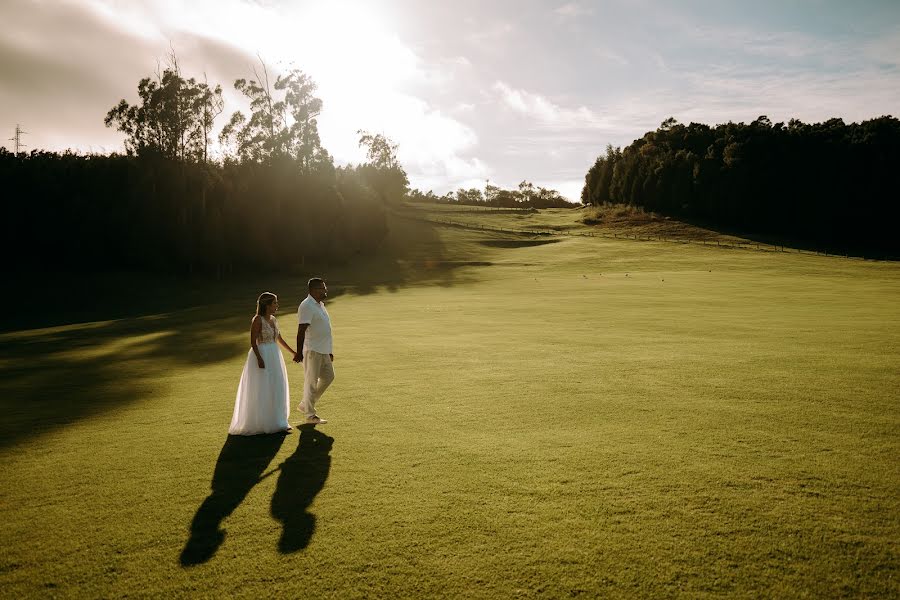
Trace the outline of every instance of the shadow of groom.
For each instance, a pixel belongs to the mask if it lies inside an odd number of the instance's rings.
[[[304,548],[309,544],[316,526],[316,518],[308,510],[316,496],[323,488],[330,472],[331,460],[330,452],[334,443],[334,439],[320,432],[312,425],[303,425],[299,427],[301,433],[297,450],[279,466],[280,474],[271,505],[271,514],[277,520],[282,522],[283,530],[278,546],[279,551],[284,554],[295,552]]]
[[[212,491],[198,509],[190,527],[190,536],[180,556],[181,566],[189,566],[204,563],[210,560],[224,540],[225,531],[220,529],[222,523],[240,504],[256,484],[264,478],[263,472],[277,453],[284,440],[284,434],[245,436],[229,435],[217,460],[211,485]]]

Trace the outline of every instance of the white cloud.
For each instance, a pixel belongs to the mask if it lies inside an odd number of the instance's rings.
[[[501,81],[496,81],[492,87],[507,108],[520,115],[534,119],[539,123],[562,127],[601,128],[608,125],[608,121],[600,117],[586,107],[568,108],[557,105],[545,97],[528,91],[514,88]]]
[[[430,165],[424,165],[414,174],[409,175],[411,187],[426,191],[432,189],[436,194],[441,194],[461,188],[483,187],[485,180],[491,176],[492,170],[478,158],[471,158],[467,159],[454,156],[446,158]]]
[[[537,186],[543,187],[556,190],[565,198],[569,201],[575,203],[580,203],[581,199],[581,192],[584,185],[584,177],[579,179],[559,180],[550,180],[543,182],[532,182]]]
[[[364,153],[358,147],[357,129],[364,129],[385,134],[399,145],[398,157],[413,180],[421,174],[433,177],[442,173],[447,176],[478,174],[483,167],[463,157],[477,145],[478,138],[474,130],[436,109],[423,100],[400,93],[388,94],[375,98],[356,96],[332,96],[324,90],[323,101],[332,103],[333,110],[324,112],[319,120],[322,138],[332,140],[329,149],[340,163],[364,161]],[[353,121],[346,118],[350,113],[356,117]]]
[[[464,39],[470,44],[478,49],[484,54],[502,54],[506,47],[510,39],[517,30],[513,23],[506,21],[493,22],[485,26],[473,18],[466,19],[473,28],[464,35]],[[474,28],[477,24],[478,28]]]
[[[620,66],[621,67],[629,65],[630,61],[624,56],[607,48],[595,48],[594,53],[600,60],[603,64],[608,65]]]
[[[593,9],[586,7],[582,4],[577,2],[569,2],[558,7],[553,11],[557,16],[568,19],[569,18],[573,18],[581,16],[593,14]]]

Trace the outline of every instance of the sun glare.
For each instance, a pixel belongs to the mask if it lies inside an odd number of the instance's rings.
[[[401,40],[398,24],[403,18],[378,4],[353,0],[325,2],[282,3],[275,5],[252,4],[241,0],[223,0],[218,11],[200,2],[178,15],[171,14],[171,26],[202,33],[245,52],[248,58],[245,70],[234,77],[253,77],[253,69],[258,67],[252,57],[257,54],[263,59],[273,75],[295,67],[310,76],[317,85],[316,95],[323,100],[323,110],[318,119],[319,132],[328,150],[339,164],[358,163],[365,160],[365,153],[359,148],[357,131],[361,129],[383,133],[399,144],[401,160],[430,171],[452,169],[445,163],[477,141],[472,131],[419,98],[418,87],[433,84],[433,74],[415,51]],[[242,98],[228,90],[229,99],[241,107]],[[464,170],[470,174],[474,167],[468,164]],[[479,177],[485,168],[476,165]]]
[[[338,80],[347,80],[356,86],[374,87],[378,89],[393,88],[411,76],[415,69],[416,58],[389,30],[377,15],[362,9],[342,10],[330,4],[319,6],[310,17],[315,26],[305,50],[306,54],[302,59],[319,72],[321,79]]]
[[[258,47],[263,58],[278,69],[297,68],[311,76],[318,86],[317,94],[326,105],[319,120],[321,132],[331,139],[329,150],[340,160],[358,161],[364,157],[357,145],[356,129],[382,130],[402,121],[402,111],[409,109],[397,100],[404,86],[415,78],[419,66],[417,56],[393,33],[389,16],[361,2],[318,2],[291,10],[286,8],[279,16],[280,35],[262,37],[253,34],[240,45],[249,48]]]
[[[394,89],[415,73],[416,57],[391,32],[381,15],[367,7],[364,3],[317,3],[287,16],[281,25],[285,30],[272,50],[276,61],[294,65],[312,76],[323,89],[367,94]],[[273,40],[266,40],[269,46]]]

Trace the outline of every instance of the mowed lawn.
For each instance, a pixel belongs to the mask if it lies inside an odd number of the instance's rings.
[[[328,304],[335,330],[336,381],[319,405],[329,424],[284,435],[229,440],[226,432],[247,347],[247,329],[257,291],[213,297],[208,304],[127,318],[0,334],[3,420],[0,447],[0,595],[7,598],[188,596],[529,598],[546,597],[899,597],[900,574],[900,265],[838,258],[596,238],[526,238],[440,227],[408,243],[404,258],[323,273],[336,295]],[[304,279],[299,276],[265,284],[281,296],[280,325],[292,341]],[[301,397],[302,369],[289,364],[293,406]]]

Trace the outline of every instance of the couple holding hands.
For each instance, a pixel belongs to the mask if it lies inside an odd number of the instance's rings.
[[[298,314],[297,352],[293,350],[281,335],[275,315],[279,305],[277,296],[269,292],[262,293],[258,298],[256,315],[252,319],[250,333],[250,348],[239,383],[229,435],[250,435],[266,433],[287,432],[293,429],[288,422],[290,403],[287,371],[278,342],[293,355],[293,362],[304,364],[304,378],[303,397],[299,407],[304,414],[306,425],[327,423],[316,414],[316,403],[334,379],[331,322],[323,301],[327,298],[327,286],[321,278],[313,278],[308,281],[308,297],[299,305]]]

